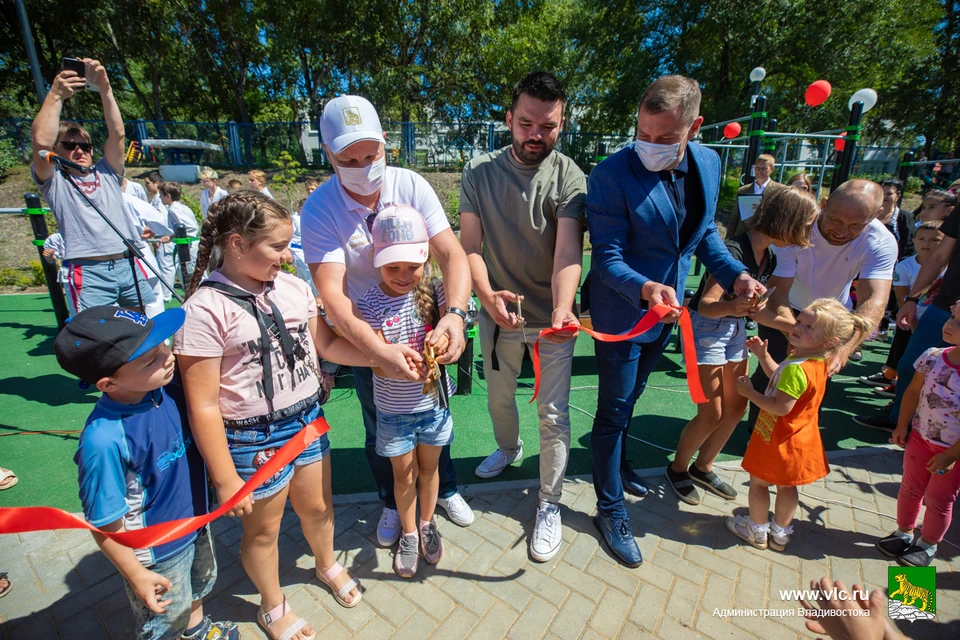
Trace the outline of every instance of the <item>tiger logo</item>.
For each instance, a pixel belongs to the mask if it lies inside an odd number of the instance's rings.
[[[919,599],[923,603],[919,611],[926,611],[930,598],[930,591],[924,588],[918,587],[910,583],[905,574],[898,574],[894,577],[900,587],[889,595],[891,600],[898,595],[903,595],[903,604],[907,606],[915,606],[914,603]]]

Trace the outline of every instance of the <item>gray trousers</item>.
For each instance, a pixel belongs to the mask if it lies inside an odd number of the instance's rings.
[[[569,456],[570,438],[569,400],[573,357],[576,339],[559,344],[544,340],[540,342],[541,384],[537,399],[540,441],[540,499],[552,503],[559,503]],[[480,339],[488,397],[488,406],[498,447],[507,455],[515,455],[519,447],[519,417],[515,394],[523,358],[525,345],[523,332],[519,329],[500,329],[496,344],[496,353],[499,369],[494,371],[494,335],[497,325],[486,312],[480,311]],[[527,345],[532,352],[540,328],[526,327]]]

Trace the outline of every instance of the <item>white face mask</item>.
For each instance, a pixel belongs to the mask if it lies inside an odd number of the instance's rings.
[[[386,167],[385,156],[362,168],[335,166],[342,185],[347,190],[360,195],[372,195],[381,188]]]
[[[657,144],[643,141],[638,139],[634,141],[634,148],[645,168],[652,172],[657,172],[665,169],[678,160],[680,150],[680,143],[670,144]]]

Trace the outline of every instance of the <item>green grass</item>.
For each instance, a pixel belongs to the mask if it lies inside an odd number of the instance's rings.
[[[78,435],[8,435],[30,430],[81,429],[99,393],[78,388],[77,380],[60,370],[52,351],[57,327],[48,297],[41,295],[0,295],[0,462],[0,466],[14,470],[21,480],[15,488],[0,493],[0,506],[46,505],[78,511],[76,467],[73,461]],[[854,377],[876,371],[886,355],[886,345],[871,343],[864,348],[864,362],[849,365],[830,390],[822,413],[823,439],[828,451],[886,442],[886,434],[854,426],[849,416],[877,409],[885,402],[854,381]],[[684,425],[695,413],[695,406],[688,397],[679,355],[671,343],[636,407],[631,434],[672,450]],[[334,491],[341,494],[375,490],[363,450],[363,424],[349,374],[344,375],[324,409],[331,428]],[[473,473],[475,466],[496,447],[486,406],[485,387],[477,339],[473,395],[453,397],[451,403],[455,426],[453,454],[461,484],[482,483]],[[592,340],[582,335],[576,345],[571,397],[571,450],[568,474],[591,473],[590,430],[596,406],[597,380]],[[510,468],[495,480],[531,479],[538,477],[539,440],[535,405],[527,404],[534,378],[528,362],[522,375],[519,406],[525,457],[521,465]],[[670,453],[630,440],[627,453],[635,467],[655,467],[667,464]],[[747,439],[744,421],[723,451],[722,460],[742,457]]]

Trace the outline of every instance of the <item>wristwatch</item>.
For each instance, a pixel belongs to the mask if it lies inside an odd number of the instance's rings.
[[[911,296],[908,295],[904,297],[904,302],[911,302],[915,304],[919,304],[920,300],[920,298],[919,297]]]
[[[461,317],[465,324],[468,320],[468,315],[466,311],[460,308],[456,307],[449,307],[447,310],[447,314],[454,314]]]

